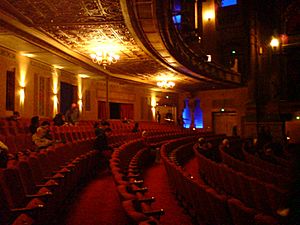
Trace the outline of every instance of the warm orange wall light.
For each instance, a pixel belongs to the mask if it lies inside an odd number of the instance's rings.
[[[26,76],[28,71],[28,67],[30,62],[30,58],[27,57],[21,54],[18,54],[17,57],[17,59],[19,67],[19,74],[18,81],[20,89],[19,90],[19,98],[20,108],[23,109],[25,101],[25,94],[26,80]]]
[[[151,105],[152,119],[155,120],[156,112],[156,107],[155,109],[156,106],[156,102],[157,104],[156,99],[156,98],[155,94],[152,94],[151,97]]]
[[[214,10],[208,10],[204,12],[203,16],[204,20],[209,21],[213,20],[215,18],[215,14]]]
[[[60,73],[59,69],[55,68],[53,68],[52,77],[52,87],[53,99],[52,97],[53,101],[53,115],[55,116],[58,112],[58,103],[59,105],[58,96],[58,92],[59,88],[58,85],[59,73]]]

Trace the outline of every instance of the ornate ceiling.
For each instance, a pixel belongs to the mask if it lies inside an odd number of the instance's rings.
[[[180,89],[188,89],[200,87],[213,88],[214,84],[201,81],[173,71],[145,52],[137,43],[137,37],[130,33],[125,23],[121,9],[120,0],[61,0],[57,1],[49,0],[1,0],[0,6],[5,14],[15,17],[21,23],[32,29],[38,30],[57,42],[57,49],[61,44],[69,50],[68,54],[74,57],[81,55],[91,62],[90,55],[92,52],[92,47],[106,39],[112,39],[121,46],[120,51],[120,60],[115,64],[108,66],[105,71],[102,66],[94,65],[100,74],[107,73],[111,76],[137,81],[149,84],[155,85],[157,80],[158,75],[171,73],[176,81],[176,87]]]

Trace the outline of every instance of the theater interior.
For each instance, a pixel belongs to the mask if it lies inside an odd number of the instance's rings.
[[[29,0],[0,0],[0,121],[0,225],[159,225],[300,225],[299,168],[300,116],[300,0]],[[52,119],[58,115],[65,120],[59,125]],[[39,119],[32,133],[33,116]],[[40,144],[46,138],[49,145]],[[43,136],[43,128],[47,134]]]

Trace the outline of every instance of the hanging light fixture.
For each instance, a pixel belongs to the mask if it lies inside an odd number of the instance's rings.
[[[157,86],[161,88],[166,88],[164,89],[172,88],[176,85],[175,84],[173,81],[163,80],[158,82],[157,81]]]
[[[93,53],[90,54],[90,56],[93,62],[99,65],[102,65],[105,69],[107,65],[110,65],[117,62],[120,58],[121,57],[117,54],[118,50],[118,46],[117,44],[110,41],[106,41],[108,42],[99,43],[97,47],[93,48]]]

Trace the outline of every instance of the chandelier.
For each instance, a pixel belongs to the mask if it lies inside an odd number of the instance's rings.
[[[165,80],[157,82],[157,86],[161,88],[165,88],[165,89],[169,88],[173,88],[175,85],[175,83],[171,81]]]
[[[117,62],[120,58],[120,56],[116,53],[118,48],[118,47],[116,44],[112,43],[102,43],[96,48],[93,49],[94,53],[90,54],[90,56],[93,62],[99,65],[103,65],[104,69],[105,69],[107,65],[110,65]]]
[[[120,56],[116,54],[110,52],[104,51],[100,51],[102,52],[97,52],[90,55],[92,59],[93,62],[98,64],[103,66],[105,69],[107,65],[112,65],[110,64],[115,63],[119,60]]]

